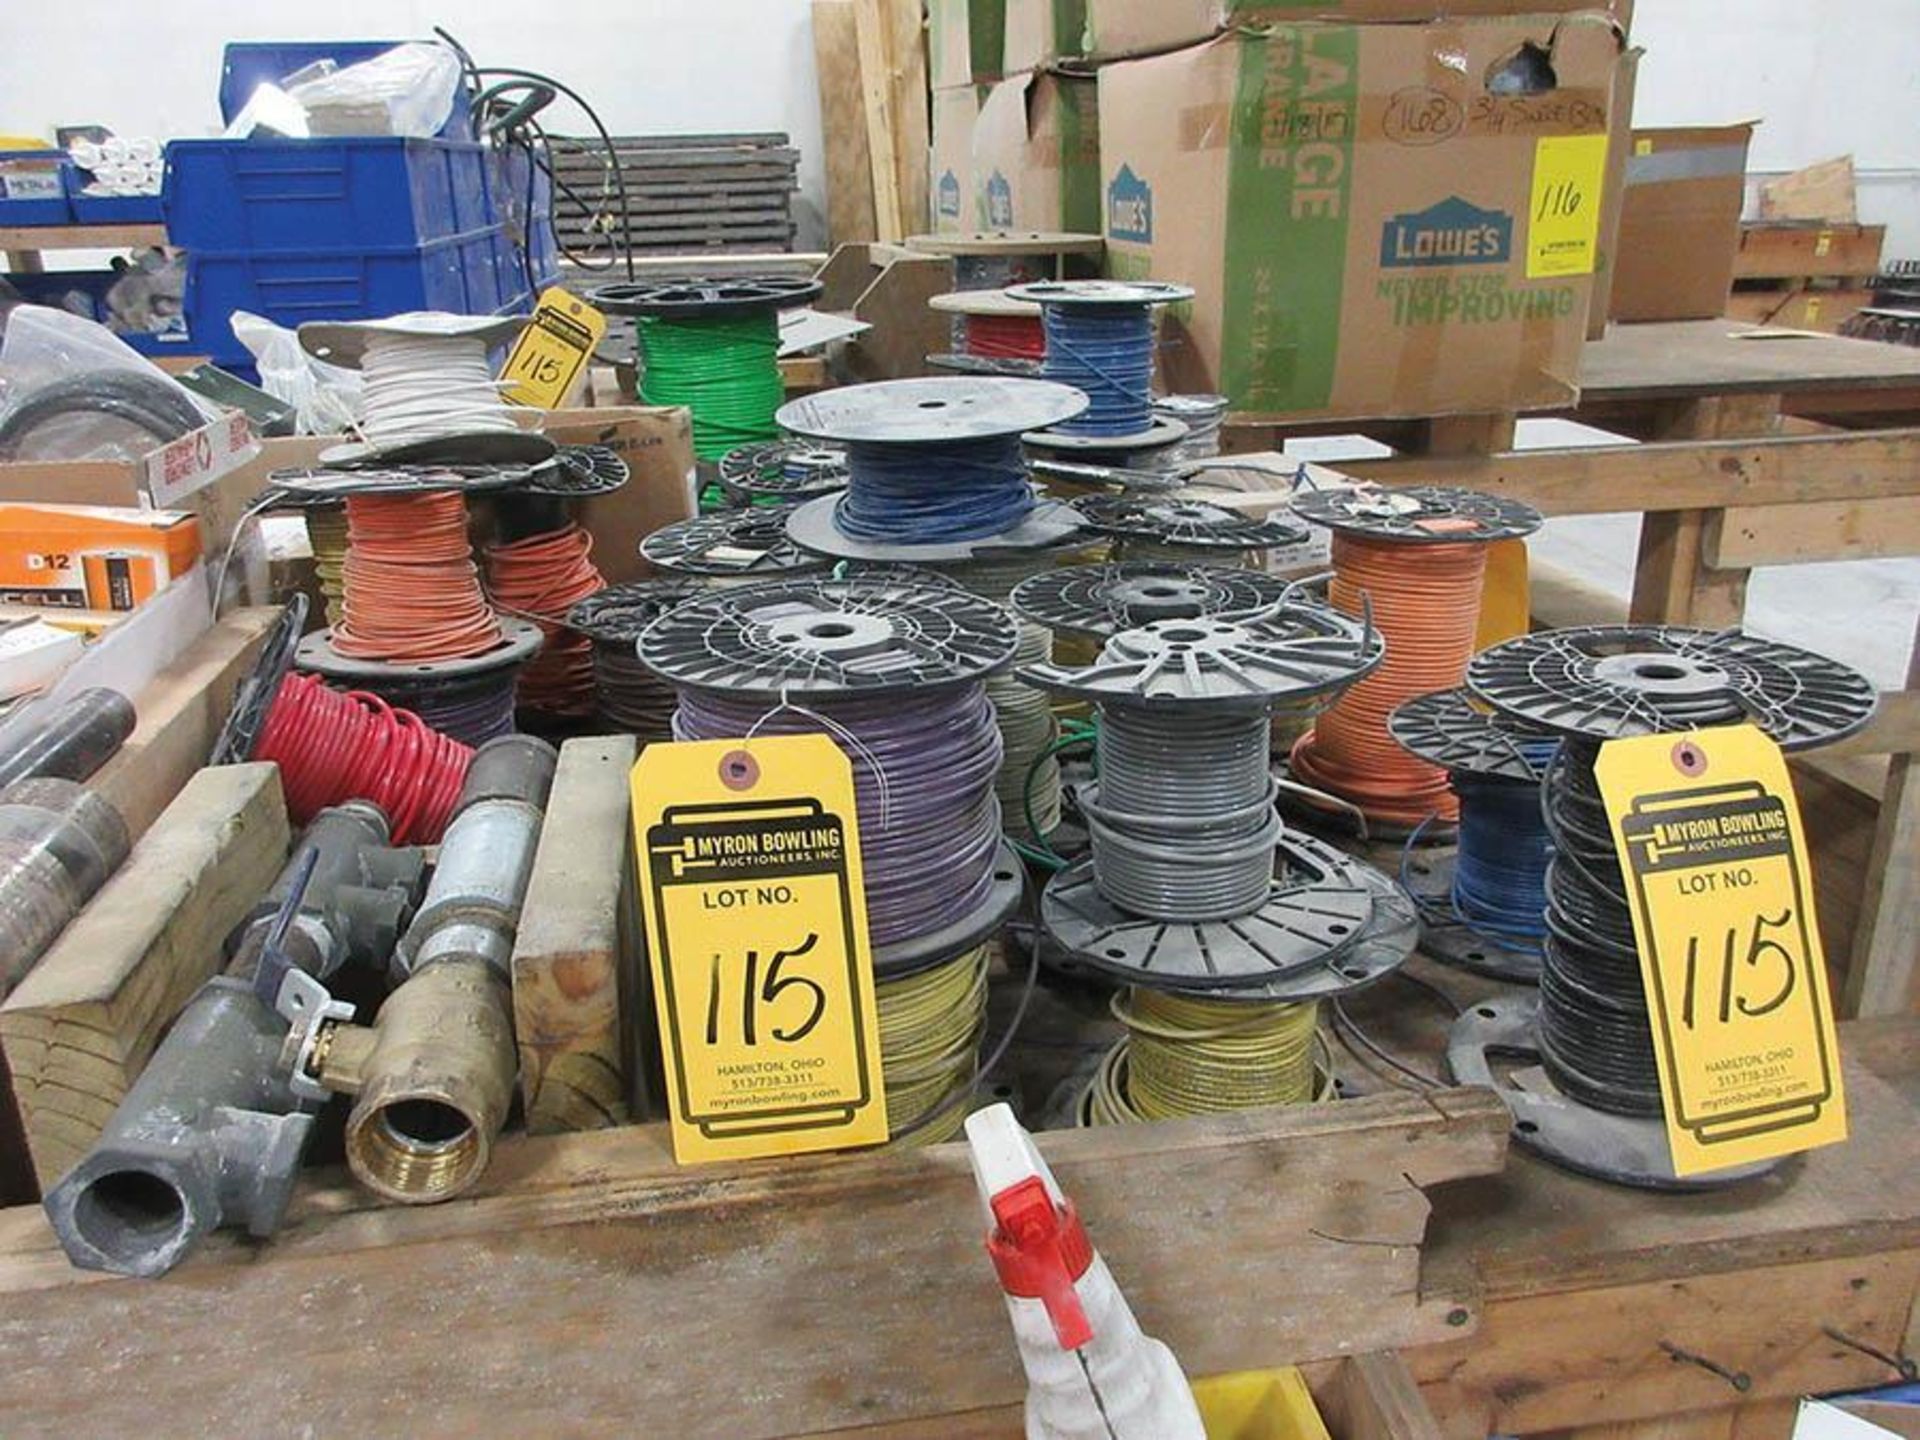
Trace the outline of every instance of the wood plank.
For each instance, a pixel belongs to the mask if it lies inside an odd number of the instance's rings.
[[[140,249],[167,245],[165,225],[156,224],[109,224],[97,225],[0,227],[0,251],[11,254],[83,249]]]
[[[1873,1016],[1920,1013],[1920,774],[1915,774],[1920,757],[1908,753],[1897,755],[1890,767],[1871,857],[1867,865],[1861,906],[1843,999],[1843,1013]],[[1908,677],[1909,691],[1920,690],[1920,628],[1917,624]]]
[[[1733,507],[1709,517],[1703,542],[1705,563],[1718,568],[1748,568],[1756,566],[1920,555],[1920,507],[1909,498],[1758,507]]]
[[[896,158],[898,141],[894,120],[887,19],[882,0],[854,0],[862,98],[876,218],[876,239],[897,242],[913,231],[908,227]]]
[[[1336,1368],[1326,1382],[1315,1388],[1316,1400],[1330,1432],[1344,1440],[1439,1440],[1441,1432],[1404,1360],[1397,1353],[1377,1352],[1354,1356]]]
[[[161,1035],[198,985],[222,968],[222,943],[275,878],[287,851],[289,837],[277,766],[263,763],[200,770],[133,849],[131,856],[0,1008],[0,1040],[35,1173],[43,1190],[82,1157],[151,1055]]]
[[[236,610],[215,624],[136,697],[137,727],[119,752],[89,783],[121,813],[135,839],[145,832],[208,758],[237,689],[254,662],[279,611],[275,606]]]
[[[860,62],[853,0],[814,0],[812,13],[824,152],[823,156],[830,241],[834,246],[877,239],[874,184],[860,81]]]
[[[309,1195],[269,1247],[223,1239],[162,1283],[75,1278],[59,1258],[38,1211],[7,1211],[0,1277],[9,1368],[9,1437],[136,1430],[157,1414],[201,1433],[247,1432],[261,1416],[259,1359],[233,1335],[273,1333],[275,1410],[325,1416],[339,1433],[493,1435],[617,1428],[644,1414],[649,1434],[744,1437],[893,1423],[1018,1403],[1026,1392],[996,1281],[983,1256],[975,1184],[960,1146],[688,1168],[673,1166],[661,1126],[503,1142],[527,1164],[516,1187],[434,1207],[324,1215]],[[1223,1373],[1461,1333],[1420,1291],[1417,1259],[1429,1203],[1420,1188],[1501,1165],[1509,1117],[1488,1092],[1455,1091],[1041,1136],[1038,1141],[1147,1329],[1165,1339],[1194,1373]],[[751,1393],[686,1383],[718,1354],[753,1356]],[[353,1314],[353,1344],[334,1325],[286,1325],[287,1314],[339,1312]],[[112,1345],[115,1384],[98,1384],[98,1355]],[[531,1364],[528,1337],[545,1339]]]
[[[622,893],[631,877],[628,784],[638,745],[630,735],[570,739],[562,746],[547,813],[556,820],[543,826],[512,955],[512,994],[527,1130],[532,1133],[590,1129],[625,1123],[628,1093],[623,990],[637,980],[638,966],[631,945],[622,945]]]
[[[882,0],[888,35],[888,46],[891,123],[894,133],[894,163],[905,235],[924,233],[931,228],[931,107],[923,0]]]
[[[1804,400],[1822,392],[1887,390],[1920,393],[1920,350],[1834,336],[1739,339],[1754,327],[1726,319],[1683,322],[1613,325],[1604,339],[1590,342],[1584,347],[1580,377],[1582,408],[1627,400],[1712,396],[1754,390],[1778,392]]]
[[[1871,276],[1879,269],[1886,231],[1885,225],[1832,224],[1828,225],[1752,223],[1743,224],[1733,272],[1735,280],[1750,279],[1846,278]]]

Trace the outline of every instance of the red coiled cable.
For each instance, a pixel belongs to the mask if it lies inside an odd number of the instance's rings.
[[[279,766],[289,815],[297,825],[304,825],[326,807],[354,799],[372,801],[386,814],[394,844],[429,844],[439,842],[452,815],[474,753],[471,748],[431,728],[411,711],[391,707],[376,694],[333,691],[313,676],[288,673],[275,696],[254,755]]]
[[[585,717],[596,709],[592,647],[589,638],[566,626],[563,620],[573,605],[605,588],[606,582],[591,560],[592,538],[575,523],[562,529],[515,541],[486,547],[488,586],[496,606],[536,622],[546,637],[540,653],[522,669],[518,679],[518,702],[527,709],[554,716]]]
[[[1488,552],[1480,543],[1415,544],[1377,541],[1336,533],[1331,547],[1335,575],[1328,593],[1334,606],[1357,617],[1370,598],[1373,618],[1386,641],[1385,659],[1373,673],[1347,691],[1292,748],[1294,778],[1349,799],[1371,819],[1412,826],[1432,816],[1456,821],[1459,807],[1445,770],[1418,760],[1391,738],[1386,722],[1396,707],[1417,696],[1460,685],[1473,652]]]
[[[965,324],[965,341],[968,354],[984,358],[1042,360],[1046,354],[1043,324],[1038,316],[1010,316],[970,315]]]
[[[344,656],[389,662],[427,662],[479,655],[502,642],[500,626],[481,589],[468,538],[465,501],[458,491],[407,495],[354,495],[347,498],[348,551],[342,567],[341,623],[333,629],[333,647]]]

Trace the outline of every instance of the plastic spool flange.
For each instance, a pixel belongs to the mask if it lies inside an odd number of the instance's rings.
[[[1415,697],[1396,708],[1389,718],[1388,730],[1397,743],[1422,760],[1454,772],[1485,778],[1539,784],[1544,770],[1526,755],[1524,744],[1554,739],[1550,733],[1509,720],[1478,700],[1463,686]]]
[[[531,483],[539,462],[470,463],[396,463],[360,468],[331,466],[291,467],[270,472],[266,484],[296,505],[315,505],[342,501],[355,496],[404,496],[456,492],[472,494],[496,492]]]
[[[796,308],[806,305],[823,292],[822,283],[810,278],[764,275],[758,276],[716,277],[616,283],[595,288],[590,297],[596,307],[611,314],[679,319],[717,318]]]
[[[776,421],[788,433],[840,444],[941,445],[1022,434],[1070,419],[1086,408],[1088,399],[1076,389],[1049,381],[977,377],[925,377],[843,387],[790,401],[777,412]]]
[[[518,667],[537,653],[545,639],[540,626],[512,615],[497,614],[502,640],[478,655],[426,662],[392,662],[361,659],[341,655],[333,646],[331,630],[318,631],[299,640],[295,650],[295,668],[355,686],[386,681],[402,681],[421,686],[440,681],[468,680],[505,667]]]
[[[707,592],[707,587],[697,580],[674,578],[628,582],[608,587],[576,603],[565,617],[568,627],[584,635],[598,645],[632,649],[644,629],[663,614],[694,597]]]
[[[736,448],[719,459],[717,470],[719,482],[729,499],[742,506],[765,500],[796,503],[845,490],[848,481],[845,452],[823,444],[807,441],[779,440]]]
[[[269,631],[258,658],[236,691],[235,698],[217,737],[208,764],[215,766],[251,761],[266,726],[266,720],[286,675],[293,667],[297,647],[303,633],[309,611],[309,599],[304,593],[296,593],[285,605]]]
[[[1309,490],[1295,494],[1291,509],[1299,518],[1342,534],[1374,540],[1414,544],[1480,543],[1520,538],[1535,532],[1544,521],[1539,511],[1522,502],[1461,488],[1429,486],[1398,488],[1362,485],[1344,489]]]
[[[1240,552],[1278,548],[1303,543],[1311,535],[1307,526],[1284,516],[1254,517],[1210,502],[1183,498],[1102,494],[1081,497],[1072,502],[1092,530],[1112,538],[1216,552]]]
[[[787,536],[787,509],[762,507],[700,516],[663,527],[641,541],[640,554],[651,563],[678,576],[776,578],[824,569],[825,561],[798,548]]]
[[[1225,620],[1258,619],[1281,608],[1293,588],[1288,581],[1253,570],[1177,562],[1137,561],[1061,568],[1030,577],[1014,588],[1009,603],[1024,618],[1047,629],[1106,640],[1117,633],[1161,620],[1213,618]]]

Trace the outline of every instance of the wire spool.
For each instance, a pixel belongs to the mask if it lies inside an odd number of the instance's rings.
[[[1560,742],[1501,719],[1461,688],[1418,697],[1396,708],[1388,722],[1394,739],[1415,756],[1445,768],[1459,805],[1458,849],[1451,855],[1415,848],[1421,836],[1417,827],[1402,855],[1401,878],[1420,904],[1426,928],[1422,949],[1441,961],[1501,979],[1538,983],[1541,950],[1547,934],[1545,881],[1551,845],[1541,809],[1540,782]]]
[[[1592,765],[1601,745],[1611,739],[1751,721],[1789,751],[1830,743],[1865,726],[1876,705],[1876,691],[1863,675],[1810,652],[1740,634],[1649,626],[1601,626],[1539,633],[1483,651],[1466,675],[1472,693],[1510,720],[1562,736],[1561,749],[1542,782],[1544,817],[1554,851],[1546,880],[1547,930],[1538,998],[1490,1001],[1462,1016],[1449,1040],[1449,1064],[1461,1082],[1492,1084],[1514,1110],[1517,1140],[1562,1165],[1617,1182],[1652,1188],[1701,1188],[1731,1183],[1770,1168],[1771,1161],[1682,1179],[1674,1174],[1665,1133],[1652,1036],[1626,890]],[[1538,1083],[1514,1084],[1493,1070],[1494,1056],[1537,1057],[1543,1073]]]
[[[753,583],[825,570],[826,561],[801,549],[789,539],[785,509],[754,508],[699,516],[662,527],[641,541],[640,553],[650,564],[673,577],[720,585]]]
[[[486,547],[490,595],[502,610],[538,624],[544,638],[542,649],[520,672],[516,683],[519,706],[549,717],[582,718],[596,709],[594,665],[590,640],[568,625],[565,618],[574,605],[605,588],[605,579],[591,561],[592,538],[578,526],[570,523],[562,530]]]
[[[310,322],[298,328],[301,346],[315,357],[362,372],[364,379],[357,443],[333,447],[320,454],[323,465],[424,461],[453,463],[536,462],[549,458],[556,448],[551,440],[520,425],[492,373],[489,353],[506,345],[526,324],[526,316],[467,316],[433,312],[413,312],[375,320]]]
[[[1300,544],[1308,538],[1309,527],[1286,516],[1253,517],[1210,502],[1186,498],[1123,494],[1085,496],[1072,503],[1090,529],[1115,541],[1122,560],[1243,565],[1266,550]]]
[[[539,650],[544,639],[540,628],[510,615],[499,620],[503,642],[482,655],[432,662],[377,662],[340,655],[327,631],[317,632],[299,640],[294,661],[301,671],[318,674],[342,686],[376,695],[394,709],[412,711],[430,728],[475,748],[498,736],[513,733],[517,674]]]
[[[806,441],[782,440],[736,448],[721,458],[718,468],[719,482],[729,504],[738,508],[751,505],[791,505],[845,490],[847,483],[846,455],[833,447]]]
[[[351,658],[398,662],[456,659],[477,655],[501,643],[500,626],[483,593],[468,541],[466,507],[459,492],[447,491],[412,495],[355,494],[345,502],[349,544],[343,567],[342,621],[334,632],[336,650]]]
[[[1186,434],[1170,448],[1165,458],[1169,468],[1215,458],[1220,454],[1221,433],[1231,402],[1227,396],[1215,394],[1187,394],[1162,397],[1152,402],[1156,418],[1175,420],[1185,426]]]
[[[329,626],[339,626],[342,616],[343,572],[348,543],[348,527],[344,504],[323,504],[304,507],[303,517],[310,550],[314,559],[317,582],[324,604],[324,617]]]
[[[43,777],[18,780],[0,791],[0,999],[24,978],[69,922],[125,860],[131,845],[124,821],[107,801],[73,781]]]
[[[1541,524],[1540,514],[1527,505],[1465,490],[1426,486],[1394,491],[1364,485],[1350,490],[1318,490],[1295,498],[1295,515],[1333,530],[1331,603],[1352,615],[1368,604],[1387,639],[1388,659],[1378,672],[1349,692],[1293,747],[1290,764],[1297,779],[1350,801],[1375,825],[1410,828],[1433,816],[1451,825],[1459,814],[1445,771],[1414,756],[1395,743],[1387,726],[1394,709],[1411,698],[1460,685],[1473,650],[1489,541],[1527,536]]]
[[[1038,305],[1011,299],[1001,290],[974,290],[931,296],[929,308],[951,316],[952,352],[927,356],[929,366],[966,373],[1038,378],[1045,352],[1045,337]]]
[[[373,802],[387,818],[395,844],[435,844],[441,839],[460,795],[472,757],[472,748],[428,727],[414,712],[395,709],[375,694],[332,691],[315,677],[288,673],[279,686],[251,758],[278,764],[290,820],[301,828],[327,807],[357,799]]]
[[[609,587],[576,604],[568,615],[568,625],[589,639],[593,659],[597,722],[615,733],[632,734],[646,744],[671,739],[671,721],[677,698],[674,691],[639,661],[636,651],[639,636],[649,624],[675,606],[707,590],[702,582],[688,578],[629,582]]]
[[[843,580],[805,579],[714,591],[677,606],[649,625],[639,640],[639,659],[680,694],[673,729],[678,740],[807,733],[828,734],[848,753],[853,772],[869,923],[877,975],[900,975],[983,941],[1013,912],[1022,891],[1019,863],[1003,845],[994,785],[1002,744],[982,682],[1011,662],[1017,640],[1015,621],[1005,610],[955,588],[875,573]]]
[[[1129,1034],[1105,1056],[1085,1097],[1082,1124],[1136,1123],[1273,1106],[1305,1104],[1331,1095],[1330,1064],[1321,1065],[1317,1004],[1246,1005],[1137,987],[1113,996],[1112,1012]]]
[[[846,447],[849,485],[844,494],[816,499],[796,507],[786,519],[789,537],[811,552],[838,559],[924,563],[962,562],[997,553],[1046,549],[1070,542],[1079,530],[1078,516],[1058,502],[1036,501],[1019,442],[1022,431],[1070,416],[1086,404],[1083,395],[1042,381],[970,377],[915,379],[846,387],[793,401],[778,414],[783,429]]]
[[[983,944],[915,974],[876,983],[876,1002],[889,1133],[894,1144],[918,1148],[950,1140],[961,1130],[968,1110],[953,1097],[972,1088],[976,1077],[979,1047],[986,1025],[988,950]]]
[[[1028,282],[1063,278],[1075,264],[1096,271],[1105,248],[1101,235],[1072,232],[1021,231],[1009,230],[914,235],[904,240],[905,249],[951,258],[954,272],[954,288],[958,293],[997,290]]]
[[[1090,398],[1086,410],[1056,426],[1058,437],[1108,445],[1122,441],[1150,445],[1169,443],[1186,435],[1184,424],[1153,414],[1154,332],[1153,307],[1192,299],[1192,288],[1163,282],[1090,280],[1084,281],[1043,281],[1009,288],[1009,298],[1041,305],[1046,346],[1042,377],[1079,389]]]

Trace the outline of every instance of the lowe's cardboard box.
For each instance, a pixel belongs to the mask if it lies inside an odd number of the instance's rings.
[[[932,228],[937,232],[973,231],[983,227],[974,159],[975,134],[984,88],[965,85],[955,89],[935,90],[932,99],[931,161],[929,175]]]
[[[1008,76],[1038,70],[1085,54],[1086,0],[1005,0],[1005,35],[1003,61]]]
[[[1094,77],[1038,72],[1005,79],[989,91],[974,128],[973,165],[985,228],[1099,233],[1102,223],[1098,89]]]
[[[930,83],[935,90],[993,81],[1006,73],[1003,62],[1006,20],[1006,0],[929,0],[927,21]]]
[[[1484,19],[1501,19],[1526,11],[1556,14],[1588,9],[1604,9],[1625,32],[1630,20],[1633,0],[1466,0],[1085,0],[1084,54],[1097,61],[1157,53],[1205,41],[1237,27],[1333,22],[1372,23],[1456,22],[1471,23]],[[1442,53],[1435,63],[1448,64]]]
[[[1161,352],[1169,389],[1225,392],[1240,413],[1294,417],[1386,417],[1553,407],[1573,400],[1600,241],[1612,82],[1622,39],[1603,12],[1419,25],[1288,25],[1232,33],[1188,50],[1107,66],[1098,75],[1108,271],[1192,284],[1197,298],[1170,313]]]

